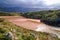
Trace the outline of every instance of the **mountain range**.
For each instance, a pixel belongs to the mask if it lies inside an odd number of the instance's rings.
[[[60,8],[60,6],[58,5],[53,5],[55,7],[52,7],[52,5],[51,6],[42,8],[33,8],[21,7],[3,7],[5,6],[1,7],[0,5],[0,11],[7,12],[33,12],[45,10],[55,10]]]
[[[47,8],[30,8],[18,7],[0,7],[0,11],[7,12],[31,12],[44,10],[49,9]]]

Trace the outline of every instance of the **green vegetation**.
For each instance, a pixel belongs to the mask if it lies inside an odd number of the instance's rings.
[[[59,40],[57,36],[56,35],[47,33],[37,32],[23,28],[13,24],[9,22],[4,19],[0,18],[0,40]],[[54,36],[53,37],[53,35],[54,35]]]
[[[19,16],[21,15],[17,12],[0,12],[0,16]]]
[[[40,19],[48,19],[52,20],[56,18],[60,17],[60,10],[47,10],[45,11],[34,12],[27,12],[23,14],[21,15],[28,18]]]

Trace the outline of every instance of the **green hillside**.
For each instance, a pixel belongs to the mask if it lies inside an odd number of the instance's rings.
[[[40,19],[50,19],[51,20],[59,17],[60,19],[60,10],[44,10],[44,11],[32,12],[27,12],[21,15],[28,18]]]
[[[47,33],[37,32],[23,28],[20,27],[9,22],[4,19],[0,18],[0,40],[59,40],[57,36],[56,35]]]
[[[58,18],[60,18],[60,10],[44,10],[44,11],[32,12],[0,12],[0,16],[23,16],[28,18],[39,19],[47,19],[52,20]]]
[[[20,16],[20,13],[18,12],[0,12],[0,16]]]

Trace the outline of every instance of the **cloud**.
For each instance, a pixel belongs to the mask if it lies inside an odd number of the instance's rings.
[[[1,3],[0,4],[4,5],[2,6],[8,6],[12,7],[15,6],[13,7],[18,6],[20,7],[21,6],[25,7],[23,6],[31,8],[32,7],[33,8],[37,8],[44,7],[45,6],[42,0],[3,0],[3,2]],[[0,1],[1,2],[2,0]]]
[[[6,6],[6,7],[28,7],[28,8],[47,8],[47,7],[50,7],[51,8],[51,7],[55,7],[53,5],[57,4],[58,5],[60,3],[60,0],[0,0],[0,6]],[[52,6],[51,6],[52,5]]]
[[[50,5],[59,4],[60,2],[60,0],[44,0],[44,2],[46,5]]]

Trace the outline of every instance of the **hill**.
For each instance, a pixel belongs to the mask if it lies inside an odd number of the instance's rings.
[[[49,8],[32,8],[20,7],[0,7],[0,11],[7,12],[32,12],[44,10],[47,10]]]
[[[55,34],[45,33],[41,32],[37,32],[23,28],[13,24],[4,19],[0,18],[0,40],[60,40],[58,38]]]
[[[50,19],[51,20],[56,18],[60,18],[60,10],[45,10],[41,11],[31,12],[2,12],[4,11],[0,12],[0,16],[20,16],[21,15],[28,18],[39,19]]]

